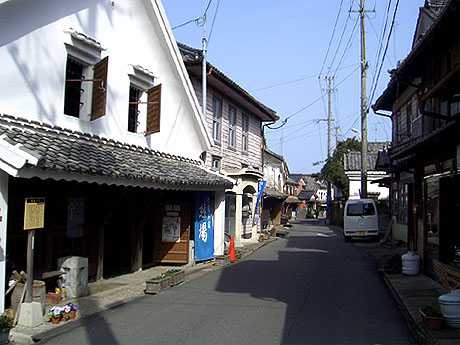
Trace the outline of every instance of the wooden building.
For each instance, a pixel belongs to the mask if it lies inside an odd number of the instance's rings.
[[[393,129],[392,146],[389,152],[391,163],[391,193],[392,213],[396,220],[396,224],[392,231],[404,234],[407,239],[409,248],[415,250],[422,256],[425,269],[429,272],[432,260],[438,260],[453,266],[460,267],[460,126],[459,122],[460,116],[460,0],[446,0],[444,1],[427,1],[421,9],[412,49],[408,55],[391,74],[391,79],[386,89],[373,106],[374,111],[384,111],[391,117]]]
[[[256,99],[214,65],[208,62],[206,67],[207,75],[207,103],[204,118],[212,143],[210,148],[206,153],[205,161],[207,166],[221,173],[235,181],[235,185],[226,191],[225,200],[225,233],[235,236],[235,242],[237,246],[258,241],[260,228],[260,204],[263,191],[260,190],[263,177],[263,168],[262,157],[263,141],[262,126],[263,122],[272,123],[278,120],[276,112],[263,104]],[[182,56],[199,101],[202,102],[202,50],[192,48],[183,44],[179,43]]]

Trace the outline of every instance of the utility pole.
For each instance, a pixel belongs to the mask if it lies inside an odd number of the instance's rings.
[[[368,111],[366,90],[367,74],[366,45],[365,18],[366,13],[365,6],[365,0],[360,0],[360,6],[359,10],[361,31],[361,198],[367,198],[367,171],[368,167],[367,165],[368,161],[367,134],[367,115]]]
[[[339,136],[340,128],[341,127],[337,126],[335,128],[335,137],[336,143],[335,147],[337,148],[339,141]]]
[[[202,26],[203,30],[202,31],[202,113],[203,119],[206,119],[207,99],[207,33],[206,26],[207,26],[206,9],[202,18],[203,21]]]
[[[334,77],[329,76],[325,78],[327,84],[328,106],[328,114],[327,119],[328,129],[327,152],[327,161],[329,161],[331,157],[332,153],[332,121],[333,123],[332,114],[332,95],[334,90],[333,85]],[[327,216],[330,222],[331,218],[331,201],[332,203],[331,183],[329,180],[327,183]]]

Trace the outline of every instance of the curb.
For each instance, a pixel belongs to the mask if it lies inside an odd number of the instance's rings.
[[[145,294],[128,297],[112,303],[102,308],[98,311],[88,315],[79,318],[73,322],[69,322],[65,324],[55,328],[38,333],[29,335],[24,332],[18,332],[15,338],[19,341],[23,340],[25,342],[19,342],[19,344],[26,343],[37,344],[41,344],[64,333],[81,326],[85,322],[92,318],[98,318],[102,317],[100,314],[107,311],[115,309],[134,301],[143,298]],[[213,263],[209,263],[203,264],[196,268],[191,269],[186,271],[185,274],[186,277],[199,272],[212,266]],[[27,342],[26,338],[31,340]]]
[[[383,270],[379,270],[379,274],[380,273],[389,291],[396,303],[403,316],[408,327],[417,344],[420,345],[434,345],[438,344],[436,340],[431,337],[425,330],[412,316],[407,307],[392,284],[387,275]]]
[[[91,319],[102,318],[101,313],[118,308],[130,302],[143,298],[144,294],[139,296],[132,296],[113,303],[92,314],[84,316],[72,322],[67,323],[61,326],[32,335],[33,334],[18,333],[16,339],[20,341],[22,339],[26,343],[26,338],[30,339],[29,343],[34,344],[44,344],[45,342],[62,334],[70,331],[81,326],[85,322]],[[206,269],[213,267],[214,262],[208,262],[210,263],[203,264],[199,267],[190,269],[185,272],[186,277],[196,274]],[[263,247],[277,240],[277,238],[273,238],[260,243],[241,256],[241,259],[246,257]],[[229,264],[216,268],[216,270],[221,269],[227,266],[234,265],[232,264]],[[239,264],[238,260],[235,264]],[[22,342],[18,343],[22,345]]]

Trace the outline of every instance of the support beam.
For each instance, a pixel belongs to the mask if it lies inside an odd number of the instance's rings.
[[[4,313],[4,302],[6,279],[6,264],[7,242],[7,225],[8,203],[8,174],[0,170],[0,297],[0,313]]]

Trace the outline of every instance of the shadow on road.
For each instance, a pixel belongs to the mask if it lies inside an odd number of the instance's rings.
[[[280,344],[392,344],[408,344],[410,338],[404,323],[388,293],[381,282],[373,264],[362,251],[338,240],[336,236],[328,238],[312,235],[321,229],[310,228],[300,232],[295,231],[288,238],[287,245],[276,253],[277,257],[248,260],[223,270],[216,288],[218,292],[248,294],[257,299],[283,302],[286,306],[284,324]],[[323,227],[322,232],[330,233],[329,228]]]

